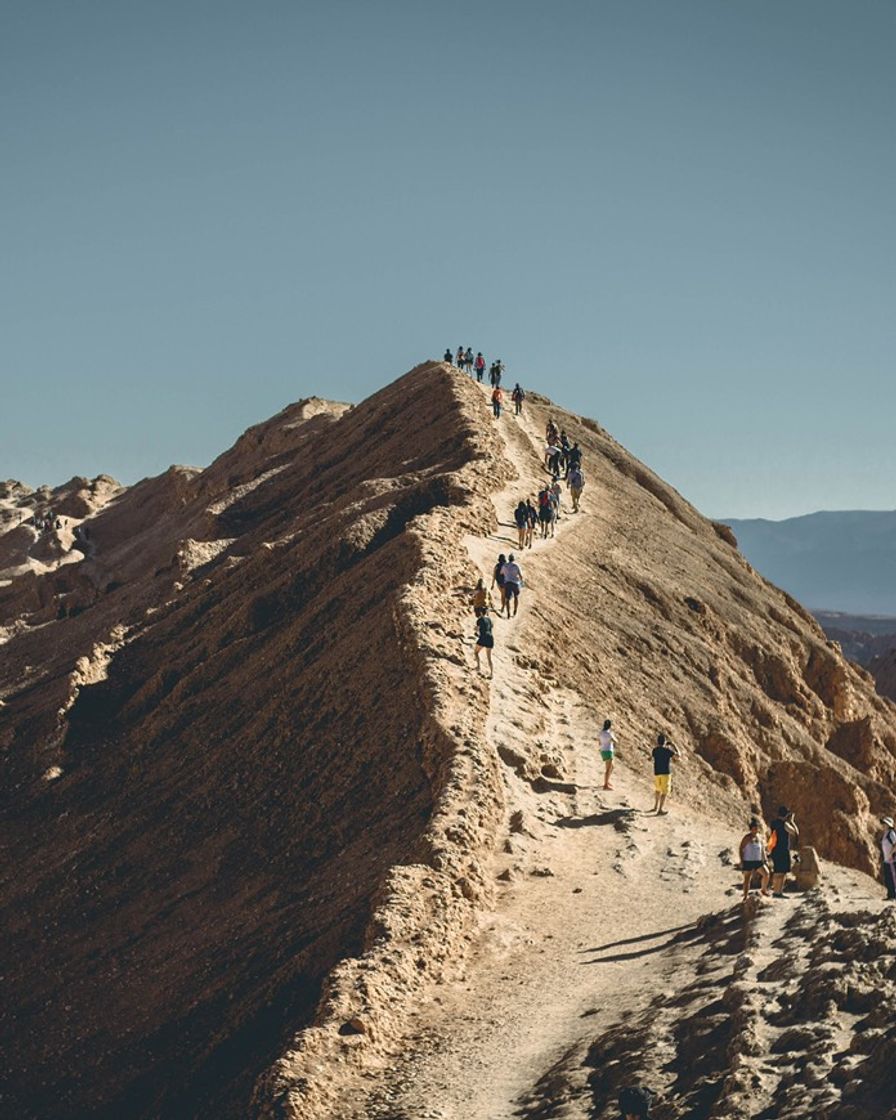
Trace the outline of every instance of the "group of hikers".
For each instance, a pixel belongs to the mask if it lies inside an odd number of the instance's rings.
[[[563,431],[562,438],[552,418],[548,420],[546,434],[547,446],[553,454],[545,456],[545,466],[551,473],[550,481],[546,481],[537,494],[520,499],[512,515],[517,529],[519,551],[533,547],[536,529],[540,527],[540,539],[554,538],[555,526],[561,515],[562,491],[560,480],[560,464],[552,442],[561,445],[565,478],[571,496],[573,512],[578,512],[584,483],[584,474],[581,463],[582,453],[578,443],[571,444]],[[490,587],[486,589],[483,579],[479,579],[471,599],[477,626],[475,652],[477,669],[481,672],[481,653],[485,650],[489,677],[492,673],[493,626],[489,612],[494,609],[490,592],[497,590],[499,600],[498,615],[509,618],[517,614],[523,581],[522,570],[514,554],[499,553],[493,569]]]
[[[442,359],[450,365],[476,378],[477,382],[482,383],[487,363],[480,351],[474,356],[471,347],[459,346],[455,354],[448,347]],[[495,420],[500,418],[504,404],[504,392],[500,385],[505,366],[499,357],[493,361],[489,367],[489,382],[492,386],[491,401]],[[511,393],[511,399],[514,405],[514,415],[521,415],[525,392],[517,381]]]

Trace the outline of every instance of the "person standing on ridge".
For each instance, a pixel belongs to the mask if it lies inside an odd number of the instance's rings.
[[[465,352],[463,346],[458,346],[456,354],[455,363],[459,370],[463,371]]]
[[[669,742],[664,734],[660,733],[657,738],[657,743],[652,752],[654,775],[655,801],[653,810],[658,816],[667,812],[663,807],[671,787],[671,759],[681,757],[680,753],[674,745]]]
[[[516,383],[511,395],[511,398],[514,404],[514,409],[515,415],[521,415],[523,402],[525,398],[525,394],[520,385]]]
[[[528,526],[528,511],[526,501],[521,499],[514,511],[514,519],[518,532],[518,546],[520,550],[525,549]]]
[[[798,841],[799,834],[794,815],[786,806],[779,806],[777,817],[772,821],[768,849],[771,855],[773,872],[771,880],[771,888],[775,897],[784,897],[784,886],[792,865],[791,852],[791,843]]]
[[[538,511],[530,496],[526,501],[526,506],[528,515],[526,541],[526,546],[532,549],[535,529],[538,523]]]
[[[496,385],[492,392],[492,396],[491,397],[494,416],[495,420],[500,418],[503,404],[503,392],[498,384]]]
[[[496,385],[500,385],[503,372],[505,367],[499,357],[495,362],[495,369]]]
[[[517,614],[520,592],[523,580],[521,569],[515,559],[515,555],[511,553],[503,568],[505,601],[507,609],[507,617],[511,618],[510,609],[511,599],[513,602],[513,617]]]
[[[480,577],[474,590],[471,598],[474,614],[477,618],[488,609],[491,609],[491,600],[489,592],[484,586],[484,580]]]
[[[763,896],[769,896],[768,885],[769,873],[766,861],[766,845],[760,831],[761,827],[760,821],[756,818],[752,818],[749,823],[749,831],[740,841],[739,851],[743,876],[743,901],[747,901],[754,872],[760,871],[760,889]]]
[[[472,349],[468,346],[464,358],[465,370],[471,377],[473,374],[473,370],[474,358]]]
[[[576,465],[571,467],[567,479],[567,483],[570,493],[572,501],[572,512],[579,512],[579,504],[583,488],[585,483],[584,474],[580,467]]]
[[[615,754],[616,739],[611,729],[612,721],[608,719],[604,721],[603,727],[598,736],[599,747],[602,759],[605,765],[604,781],[603,790],[612,790],[613,788],[610,784],[610,777],[613,769]]]
[[[882,865],[882,873],[887,892],[887,900],[896,901],[896,830],[893,817],[887,816],[881,820],[885,827],[885,831],[881,839]]]
[[[485,366],[485,360],[481,352],[478,352],[474,364],[476,378],[479,383],[482,383]]]
[[[505,603],[504,584],[505,579],[503,569],[508,559],[503,553],[499,555],[493,571],[492,581],[490,586],[492,590],[497,585],[501,601],[499,613],[503,613]]]
[[[447,348],[443,357],[443,361],[444,361],[450,365],[453,365],[453,356],[450,348]]]
[[[481,671],[480,656],[482,649],[486,651],[489,678],[493,677],[492,650],[494,643],[492,621],[486,607],[476,620],[477,632],[475,651],[477,673]]]

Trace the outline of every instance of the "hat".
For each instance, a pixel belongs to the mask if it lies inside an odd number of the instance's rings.
[[[881,818],[881,822],[890,828],[894,828],[894,819],[888,816]]]

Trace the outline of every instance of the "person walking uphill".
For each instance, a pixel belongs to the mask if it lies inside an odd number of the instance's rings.
[[[483,379],[483,376],[486,364],[485,360],[481,352],[478,351],[474,364],[477,382],[481,383]]]
[[[779,806],[777,817],[771,823],[771,833],[768,844],[768,849],[771,855],[773,872],[771,882],[772,891],[775,897],[784,897],[784,887],[787,875],[792,867],[791,850],[791,843],[799,840],[799,834],[794,815],[786,806]]]
[[[896,828],[892,817],[881,818],[886,830],[881,839],[882,865],[882,873],[887,892],[887,900],[896,900]]]
[[[671,759],[680,758],[681,754],[675,746],[669,742],[664,734],[660,733],[657,738],[657,743],[652,752],[654,774],[655,800],[653,810],[658,816],[667,812],[663,807],[671,787]]]
[[[510,617],[510,611],[511,599],[513,602],[513,616],[517,614],[519,599],[523,578],[520,566],[515,560],[515,556],[512,552],[503,567],[505,604],[507,609],[507,616]]]
[[[747,900],[754,872],[760,871],[760,888],[763,896],[768,896],[769,873],[766,861],[766,845],[760,831],[761,827],[760,821],[756,818],[752,818],[749,823],[749,831],[741,840],[739,851],[743,876],[743,901]]]
[[[475,652],[477,672],[481,672],[480,657],[481,651],[485,649],[488,665],[488,675],[490,679],[493,675],[492,650],[494,643],[492,621],[486,608],[476,621],[477,629]]]
[[[500,419],[504,396],[500,386],[495,386],[491,396],[493,411],[495,419]]]
[[[613,788],[610,784],[610,777],[613,769],[615,754],[616,739],[611,729],[612,721],[608,719],[604,721],[603,727],[598,736],[599,747],[602,759],[605,765],[603,790],[612,790]]]

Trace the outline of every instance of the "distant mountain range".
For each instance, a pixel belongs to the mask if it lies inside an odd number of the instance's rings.
[[[723,519],[734,530],[741,552],[761,574],[791,594],[810,609],[862,615],[896,616],[896,511],[824,511],[780,521],[760,519]]]

